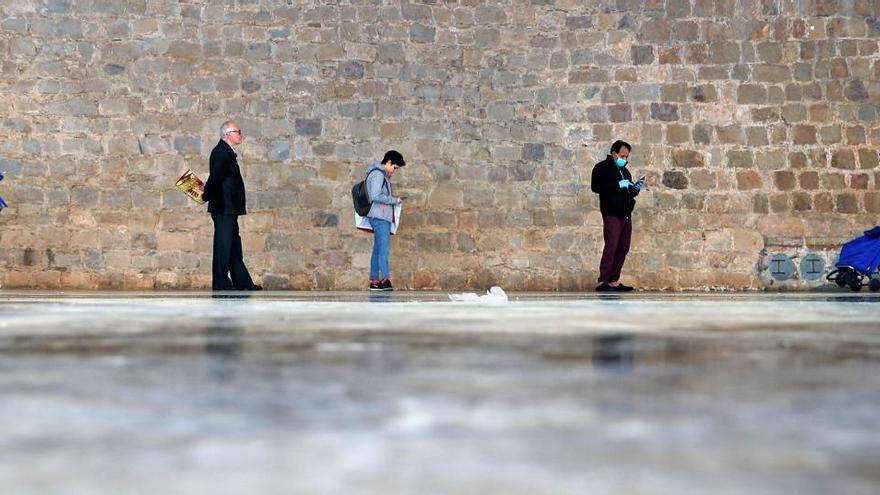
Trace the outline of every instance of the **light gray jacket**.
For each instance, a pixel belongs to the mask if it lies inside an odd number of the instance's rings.
[[[367,216],[369,218],[376,218],[386,220],[390,222],[394,222],[394,207],[398,202],[397,198],[392,196],[392,186],[390,178],[387,177],[381,164],[377,161],[374,161],[368,170],[367,190],[372,204],[370,211]],[[379,170],[379,172],[372,172],[375,170]]]

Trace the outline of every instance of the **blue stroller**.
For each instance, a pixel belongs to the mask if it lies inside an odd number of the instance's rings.
[[[4,209],[8,207],[8,205],[2,197],[0,197],[0,213]],[[4,179],[6,172],[0,172],[0,182]]]
[[[867,284],[870,290],[875,292],[880,290],[880,279],[877,272],[880,261],[880,225],[866,231],[863,236],[853,239],[843,245],[835,270],[828,274],[826,279],[834,282],[840,287],[848,286],[852,291],[858,291]]]

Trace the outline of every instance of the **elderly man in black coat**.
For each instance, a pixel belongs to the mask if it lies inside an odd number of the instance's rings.
[[[254,283],[244,263],[241,238],[239,234],[238,217],[246,214],[246,194],[243,180],[234,149],[243,141],[242,129],[234,122],[228,121],[223,123],[220,130],[221,139],[211,152],[209,163],[210,174],[204,188],[203,197],[208,203],[208,209],[214,224],[212,278],[212,290],[262,290],[262,287]]]

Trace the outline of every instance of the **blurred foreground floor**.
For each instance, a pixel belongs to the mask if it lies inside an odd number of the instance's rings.
[[[74,293],[0,290],[0,486],[9,494],[506,494],[875,494],[880,492],[880,297],[870,294],[512,294],[508,304],[453,303],[442,293],[237,293],[112,292]]]

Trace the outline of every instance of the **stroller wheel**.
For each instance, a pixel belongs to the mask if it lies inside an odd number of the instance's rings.
[[[872,292],[877,292],[880,288],[880,279],[876,278],[872,278],[869,282],[868,286],[869,288]]]
[[[850,269],[846,268],[840,268],[835,270],[828,274],[827,279],[833,281],[838,287],[843,288],[847,286],[848,282],[848,276],[852,273]]]
[[[847,284],[853,292],[857,292],[861,290],[862,286],[861,280],[861,276],[854,272],[849,272],[847,279]]]

